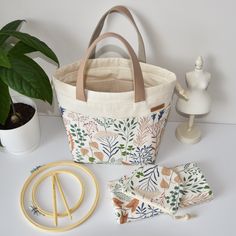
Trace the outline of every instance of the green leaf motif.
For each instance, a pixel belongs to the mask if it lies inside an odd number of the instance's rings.
[[[43,42],[35,37],[30,35],[26,33],[19,32],[11,30],[1,30],[0,32],[0,36],[5,35],[14,37],[18,39],[22,42],[35,50],[40,52],[55,62],[59,65],[59,63],[58,59],[52,50]]]
[[[14,31],[18,29],[18,28],[24,20],[17,20],[13,21],[4,26],[0,31],[5,31],[10,30]],[[9,35],[0,35],[0,46],[4,44],[3,43],[9,38]]]
[[[48,101],[51,105],[52,101],[52,89],[48,77],[41,67],[29,57],[23,55],[15,57],[11,56],[10,61],[12,65],[11,69],[4,68],[0,68],[0,76],[5,83],[10,87],[15,90],[27,96],[40,99],[44,101]]]
[[[89,162],[92,162],[93,163],[95,159],[96,158],[90,157],[89,158]]]
[[[73,139],[76,144],[78,144],[78,148],[80,148],[84,146],[86,141],[86,137],[87,135],[84,130],[82,130],[76,126],[78,125],[76,124],[70,124],[70,134],[74,137]]]
[[[8,86],[0,79],[0,122],[3,126],[8,116],[10,109],[10,96]]]

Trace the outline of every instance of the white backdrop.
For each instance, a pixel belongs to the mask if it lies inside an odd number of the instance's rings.
[[[198,55],[202,55],[205,60],[205,69],[212,73],[212,80],[208,90],[213,100],[212,110],[210,114],[200,119],[198,121],[224,123],[236,123],[236,85],[235,66],[236,38],[235,17],[236,2],[232,0],[217,1],[213,0],[180,0],[176,1],[170,0],[98,0],[22,0],[0,0],[0,25],[2,26],[12,20],[19,19],[26,19],[27,23],[22,27],[23,31],[33,34],[47,43],[58,55],[61,65],[71,63],[82,56],[88,44],[89,39],[96,24],[103,13],[113,5],[125,5],[133,11],[146,45],[147,57],[149,63],[164,67],[176,73],[181,84],[185,86],[184,77],[186,72],[193,69],[195,60]],[[135,31],[127,20],[116,14],[110,23],[106,25],[105,30],[116,31],[123,35],[137,48]],[[51,107],[39,102],[39,111],[45,114],[58,115],[56,106]],[[38,59],[50,76],[56,68],[53,66]],[[173,108],[170,120],[175,121],[182,119]]]

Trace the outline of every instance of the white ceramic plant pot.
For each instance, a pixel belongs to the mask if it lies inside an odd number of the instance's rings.
[[[40,130],[38,117],[36,105],[30,98],[21,96],[15,96],[17,97],[12,97],[14,103],[19,102],[24,103],[30,105],[35,108],[35,113],[31,120],[29,121],[25,124],[17,128],[8,130],[0,130],[0,140],[3,147],[0,147],[0,152],[2,151],[6,151],[13,154],[18,155],[24,154],[28,153],[32,151],[39,145],[40,137]]]

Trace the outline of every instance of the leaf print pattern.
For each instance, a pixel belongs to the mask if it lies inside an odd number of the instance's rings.
[[[142,146],[146,143],[148,135],[149,135],[149,127],[151,119],[148,117],[141,117],[139,123],[138,121],[139,126],[137,132],[137,134],[134,140],[134,145],[138,146],[138,147]]]
[[[89,137],[91,140],[92,138],[94,133],[98,132],[98,130],[97,125],[94,121],[90,120],[89,121],[84,123],[83,126],[85,130],[85,131]]]
[[[95,120],[99,125],[103,126],[105,130],[106,130],[112,126],[114,124],[115,120],[110,118],[101,118],[103,119],[96,118]]]
[[[151,217],[158,215],[162,213],[161,210],[149,205],[144,203],[143,201],[140,206],[137,207],[136,212],[137,217],[133,218],[135,217],[130,218],[133,220],[143,219]]]
[[[130,142],[132,142],[135,134],[134,135],[134,130],[136,127],[137,123],[136,118],[131,118],[133,119],[128,118],[123,121],[121,120],[116,124],[115,122],[114,126],[115,128],[114,130],[119,134],[121,138],[124,143],[121,143],[119,147],[119,148],[121,152],[121,156],[123,156],[125,161],[127,162],[128,160],[128,156],[130,156],[133,150],[134,150],[133,145],[129,145]]]
[[[96,142],[90,142],[90,144],[89,142],[90,146],[96,149],[99,149],[98,143]]]
[[[177,182],[175,180],[178,175],[177,173],[170,169],[165,167],[161,167],[157,165],[150,165],[146,166],[143,166],[135,170],[130,177],[125,176],[119,180],[123,187],[123,191],[128,195],[132,196],[138,199],[146,202],[151,205],[158,207],[170,214],[174,214],[178,210],[178,206],[180,201],[182,186]]]
[[[142,117],[132,117],[121,119],[117,119],[102,117],[92,117],[78,113],[73,112],[61,107],[61,112],[66,129],[68,138],[69,146],[73,156],[74,161],[85,163],[103,163],[126,164],[128,165],[133,164],[152,164],[155,160],[160,142],[161,134],[165,125],[169,110],[169,106],[158,111]]]
[[[88,149],[82,148],[81,147],[80,151],[83,156],[87,155],[89,153]]]
[[[158,165],[155,165],[155,166],[148,168],[143,172],[143,177],[140,181],[139,179],[140,186],[139,184],[139,189],[146,191],[155,191],[157,190],[158,182],[158,177],[160,176],[158,168]]]
[[[103,161],[104,156],[102,152],[94,152],[94,156],[100,160],[101,161]]]
[[[153,149],[152,145],[146,146],[145,144],[144,146],[140,148],[141,147],[137,147],[134,154],[132,155],[131,156],[132,164],[148,164],[153,162],[153,155],[154,157]]]
[[[115,205],[116,206],[120,208],[122,207],[123,202],[116,198],[113,198],[113,201]]]
[[[181,190],[183,195],[181,201],[182,202],[186,205],[191,205],[190,201],[187,200],[190,199],[195,199],[195,201],[192,201],[193,204],[197,204],[197,200],[199,201],[198,203],[212,199],[213,195],[209,185],[207,181],[199,167],[194,163],[188,163],[183,166],[178,166],[174,168],[175,170],[179,172],[181,177],[183,180],[182,187],[183,185],[183,190]]]
[[[112,161],[116,159],[112,159],[116,154],[119,151],[117,138],[117,134],[107,131],[107,129],[111,127],[114,123],[114,119],[107,118],[99,119],[98,118],[94,120],[96,120],[98,124],[104,128],[104,132],[99,131],[96,135],[97,140],[100,141],[100,145],[101,143],[103,153],[107,156],[107,162],[114,162]]]
[[[163,179],[162,178],[160,185],[160,187],[164,189],[168,189],[169,188],[169,184]]]
[[[176,210],[180,207],[183,208],[198,204],[212,199],[212,192],[204,177],[202,172],[198,166],[194,163],[189,163],[184,165],[173,168],[178,174],[178,178],[174,177],[170,179],[170,183],[174,182],[180,184],[173,187],[170,191],[168,195],[166,195],[165,191],[161,193],[155,203],[161,205],[159,206],[164,206],[166,200],[174,212]],[[132,180],[132,188],[135,189],[135,183],[134,177],[139,181],[145,176],[143,167],[140,167],[133,171],[130,177],[125,176],[116,181],[112,181],[108,184],[113,197],[117,197],[116,198],[123,203],[118,206],[114,204],[117,220],[118,224],[119,223],[133,222],[138,220],[148,218],[165,213],[161,209],[149,203],[143,199],[142,200],[138,199],[134,196],[130,196],[125,192],[121,193],[123,188],[129,191],[131,189],[126,186],[128,182],[130,187]],[[160,178],[171,177],[171,169],[164,167],[158,167],[160,176],[155,176]],[[199,189],[200,192],[196,192],[194,186],[195,185],[191,183],[194,182],[204,186],[208,186],[209,187]],[[139,201],[134,212],[132,209],[125,207],[131,202],[136,202]],[[147,169],[156,167],[153,165],[148,165]],[[119,218],[123,215],[125,215],[126,220]],[[200,181],[193,181],[197,178]],[[188,186],[186,190],[183,186]],[[190,186],[194,188],[192,192]],[[188,184],[190,180],[191,185]],[[180,183],[179,181],[183,181]]]
[[[128,217],[128,213],[124,212],[126,213],[121,212],[120,220],[120,224],[123,224],[127,222]]]
[[[101,147],[102,145],[102,151],[104,152],[108,159],[107,162],[111,162],[112,164],[113,160],[113,156],[115,156],[118,151],[119,151],[117,138],[116,136],[108,136],[106,137],[99,137],[98,139],[100,142]]]
[[[172,211],[177,211],[179,206],[180,195],[180,193],[182,197],[182,193],[178,186],[175,186],[173,191],[172,189],[170,192],[170,196],[166,196],[167,199],[167,203],[169,203],[171,207]]]
[[[76,125],[78,124],[71,124],[70,127],[71,128],[67,131],[71,134],[71,138],[72,136],[74,137],[74,141],[77,145],[80,148],[84,146],[85,144],[87,133],[83,130]]]
[[[132,198],[128,196],[121,192],[121,183],[123,180],[118,181],[120,182],[114,181],[109,182],[109,187],[112,193],[113,198],[112,199],[116,212],[117,221],[120,225],[121,224],[134,221],[136,220],[143,219],[157,215],[161,213],[160,209],[158,209],[135,198]]]
[[[182,178],[181,180],[180,176],[176,176],[174,179],[175,182],[177,183],[181,183],[182,182]]]
[[[72,151],[74,148],[75,143],[72,137],[72,134],[67,130],[68,141],[70,150]]]
[[[163,167],[161,172],[163,175],[170,176],[171,172],[171,169],[169,168]]]
[[[207,192],[203,193],[200,193],[196,195],[186,195],[182,198],[180,203],[180,207],[188,207],[192,205],[195,205],[200,204],[211,199],[210,197],[209,199],[209,193]]]
[[[125,206],[128,208],[130,208],[132,213],[135,211],[139,203],[139,200],[134,198],[135,199],[133,199]]]
[[[138,206],[136,211],[137,215],[143,216],[146,215],[147,209],[147,207],[145,207],[145,203],[143,201],[142,204],[139,206]]]
[[[160,112],[159,113],[155,113],[151,116],[152,118],[152,125],[148,128],[150,133],[152,136],[152,142],[153,148],[155,151],[155,155],[157,155],[159,146],[160,145],[161,137],[162,135],[167,122],[168,114],[169,114],[170,106],[165,109],[167,110],[160,110]]]

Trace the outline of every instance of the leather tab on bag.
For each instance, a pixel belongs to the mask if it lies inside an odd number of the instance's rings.
[[[164,102],[163,104],[153,107],[149,110],[152,112],[154,112],[161,109],[165,107],[165,106]]]

